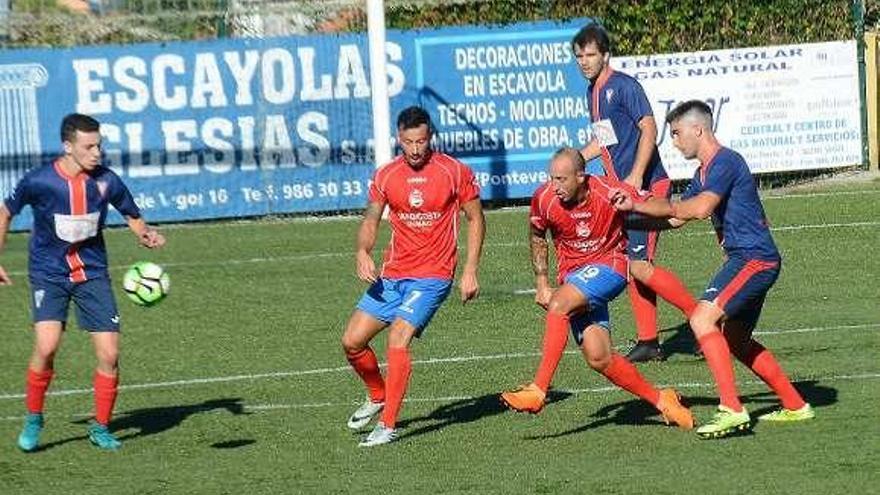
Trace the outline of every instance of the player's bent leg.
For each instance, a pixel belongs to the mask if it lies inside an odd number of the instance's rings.
[[[567,342],[571,324],[569,314],[582,311],[587,307],[587,300],[583,293],[574,286],[566,283],[556,290],[549,304],[545,322],[545,330],[542,347],[542,356],[533,382],[513,390],[503,392],[500,397],[503,404],[511,409],[516,411],[536,414],[542,410],[545,404],[546,394],[565,349]]]
[[[734,356],[745,365],[767,385],[780,399],[783,407],[773,412],[760,416],[761,420],[786,422],[812,419],[816,414],[795,388],[772,353],[757,341],[751,338],[754,323],[750,320],[745,321],[737,319],[725,322],[723,331]]]
[[[354,370],[364,383],[367,389],[367,396],[365,400],[349,417],[347,423],[348,428],[355,430],[362,428],[375,418],[384,407],[385,403],[385,382],[380,371],[377,358],[369,343],[376,335],[386,327],[387,323],[357,308],[350,319],[342,338],[342,345],[347,360]]]
[[[388,364],[386,386],[385,406],[380,415],[380,420],[374,429],[359,445],[364,446],[373,446],[388,443],[396,439],[396,424],[411,374],[412,366],[409,346],[418,329],[407,321],[401,318],[396,318],[392,323],[389,329],[387,354]]]

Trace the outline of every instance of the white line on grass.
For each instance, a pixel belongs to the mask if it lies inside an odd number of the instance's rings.
[[[256,404],[252,405],[244,404],[243,409],[247,411],[262,411],[351,407],[355,402],[320,402],[316,403],[286,404]],[[816,376],[811,375],[802,377],[792,381],[796,383],[811,381],[821,382],[854,381],[880,379],[880,373],[863,373],[861,374]],[[478,396],[458,395],[454,396],[426,397],[416,397],[403,399],[405,403],[443,403],[478,399]],[[624,393],[623,389],[615,386],[601,386],[579,389],[553,389],[556,391],[575,395],[588,394]],[[684,382],[671,384],[657,384],[658,388],[694,389],[715,388],[715,382]],[[746,380],[738,383],[742,386],[764,385],[762,381],[756,380]],[[0,421],[21,421],[22,415],[0,417]],[[92,413],[76,413],[69,416],[78,418],[91,417]],[[125,411],[121,411],[116,414],[117,418],[123,418],[127,415]]]
[[[119,390],[135,390],[234,382],[240,381],[321,375],[342,372],[349,372],[351,368],[347,366],[338,366],[306,370],[274,372],[176,380],[170,381],[121,385]],[[414,360],[412,364],[417,365],[428,365],[524,358],[540,356],[540,352],[519,352],[487,355],[459,356]],[[756,335],[766,335],[800,333],[875,328],[880,328],[880,323],[869,324],[800,328],[796,329],[755,332]],[[48,396],[64,396],[88,394],[92,393],[92,389],[81,388],[53,391],[49,391]],[[8,393],[0,395],[0,400],[15,400],[24,398],[24,394],[18,393]],[[568,355],[579,351],[567,351]],[[383,362],[382,367],[387,366]]]
[[[339,252],[309,253],[297,255],[247,258],[243,259],[231,259],[208,261],[194,261],[166,262],[161,264],[166,267],[190,267],[228,265],[241,265],[245,264],[296,261],[305,261],[324,258],[353,257],[354,253],[349,251]],[[866,221],[862,222],[840,223],[807,224],[771,227],[771,231],[778,232],[798,231],[820,229],[843,228],[875,227],[880,226],[880,221]],[[484,247],[509,247],[525,245],[526,241],[517,241],[513,242],[487,243]],[[714,235],[713,231],[686,232],[679,234],[687,237],[698,236]],[[24,276],[28,274],[23,271],[9,271],[8,274],[12,276]],[[109,268],[115,270],[127,269],[128,265],[114,265]]]

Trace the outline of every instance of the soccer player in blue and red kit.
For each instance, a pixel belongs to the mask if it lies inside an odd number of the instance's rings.
[[[577,63],[584,77],[589,80],[588,99],[594,137],[582,151],[586,160],[601,157],[606,176],[622,182],[637,191],[644,191],[655,197],[670,197],[670,181],[662,164],[656,144],[658,130],[649,102],[642,86],[631,76],[612,69],[610,65],[610,41],[607,33],[599,24],[589,24],[580,30],[572,40],[572,48]],[[628,240],[627,253],[630,261],[628,290],[636,324],[638,341],[627,357],[632,363],[664,358],[658,340],[656,295],[660,296],[689,316],[697,302],[678,277],[670,271],[653,263],[658,239],[658,232],[628,228],[626,232]]]
[[[723,265],[708,285],[689,320],[719,390],[720,404],[713,420],[699,427],[696,432],[703,438],[720,438],[751,427],[751,418],[739,399],[732,366],[731,353],[767,384],[781,399],[782,407],[759,418],[768,421],[783,422],[807,420],[814,417],[814,412],[794,387],[770,351],[752,338],[766,295],[778,277],[781,266],[781,257],[770,233],[768,222],[749,168],[741,155],[719,143],[714,134],[711,108],[704,102],[693,100],[678,105],[667,116],[673,143],[687,159],[698,159],[700,164],[680,202],[672,202],[664,198],[652,198],[642,202],[633,200],[631,192],[620,190],[612,192],[612,201],[618,209],[662,219],[668,227],[678,227],[690,220],[711,218],[725,257]]]
[[[693,428],[693,418],[689,410],[680,403],[678,394],[672,389],[658,390],[642,376],[633,364],[612,350],[608,305],[627,285],[626,241],[623,230],[623,215],[612,207],[609,197],[610,187],[604,178],[590,176],[585,173],[585,160],[577,149],[563,148],[556,152],[550,161],[550,181],[538,188],[532,199],[530,217],[530,245],[536,290],[535,302],[547,311],[542,357],[533,382],[516,390],[501,394],[501,400],[513,410],[536,413],[542,410],[550,383],[565,349],[570,330],[581,349],[587,364],[617,386],[647,401],[659,410],[667,424],[673,423],[684,429]],[[553,237],[558,265],[558,290],[551,287],[548,275],[548,243],[546,237],[548,230]]]
[[[90,333],[97,359],[94,380],[95,417],[87,429],[90,441],[102,449],[115,450],[122,445],[108,429],[118,389],[118,348],[120,323],[107,268],[107,256],[102,232],[109,205],[113,205],[124,217],[141,244],[149,248],[161,247],[165,242],[164,237],[145,223],[128,189],[113,171],[101,166],[101,139],[98,121],[86,115],[70,114],[63,119],[61,126],[63,155],[52,163],[32,170],[23,177],[13,192],[0,206],[0,252],[3,247],[11,218],[30,205],[34,218],[29,250],[29,274],[35,341],[27,372],[25,401],[27,412],[23,429],[18,439],[18,446],[25,452],[37,450],[44,421],[43,417],[44,399],[54,373],[54,359],[66,324],[69,302],[74,301],[79,326]],[[11,284],[11,279],[0,265],[0,285]]]
[[[398,139],[402,154],[376,171],[369,192],[368,204],[357,237],[356,266],[358,278],[371,284],[361,299],[352,315],[342,338],[342,344],[349,363],[364,382],[368,391],[368,399],[348,419],[349,428],[356,430],[365,426],[381,411],[381,418],[373,430],[359,445],[367,447],[388,443],[396,438],[395,426],[411,372],[410,345],[414,337],[419,337],[450,291],[457,260],[457,243],[460,210],[468,221],[466,259],[460,281],[460,298],[465,303],[479,294],[477,272],[485,231],[485,223],[475,177],[469,168],[454,158],[431,149],[432,124],[428,113],[420,107],[408,107],[397,116]],[[387,205],[392,236],[385,253],[381,273],[377,277],[375,264],[371,255],[381,217]],[[369,341],[388,326],[387,376],[383,379]]]

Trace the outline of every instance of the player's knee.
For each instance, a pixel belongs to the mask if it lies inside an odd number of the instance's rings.
[[[630,262],[629,267],[629,271],[633,278],[642,281],[648,280],[651,276],[653,272],[653,265],[649,261],[641,260],[635,260]]]
[[[34,357],[41,361],[50,363],[54,361],[54,359],[57,349],[57,345],[50,343],[37,343],[34,348]]]
[[[586,356],[586,360],[591,369],[601,373],[610,365],[610,354],[604,353],[603,354],[589,355]]]
[[[696,337],[700,338],[716,329],[715,321],[709,316],[702,312],[698,309],[694,311],[694,312],[689,319],[689,323]]]
[[[118,349],[107,348],[105,349],[101,349],[96,353],[99,364],[102,369],[111,369],[115,370],[118,364],[119,353]]]
[[[366,343],[363,342],[362,339],[358,338],[354,335],[348,332],[347,332],[342,335],[341,343],[343,350],[347,353],[354,353],[362,350],[366,347]]]
[[[568,316],[575,309],[571,303],[571,302],[564,298],[560,298],[554,297],[548,304],[547,309],[548,313],[553,313],[565,316]]]

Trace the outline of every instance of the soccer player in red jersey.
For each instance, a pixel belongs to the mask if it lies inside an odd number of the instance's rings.
[[[101,165],[101,138],[98,121],[86,115],[70,114],[62,120],[61,131],[64,154],[53,163],[29,171],[17,185],[14,191],[0,206],[0,252],[4,244],[11,218],[28,205],[32,208],[34,220],[29,249],[29,274],[35,343],[27,371],[25,401],[28,413],[17,444],[23,451],[31,452],[37,449],[43,426],[43,406],[46,393],[54,374],[54,360],[66,323],[69,303],[74,301],[79,326],[90,333],[98,362],[94,373],[95,421],[90,424],[88,431],[90,441],[101,449],[117,450],[122,444],[107,430],[118,390],[119,318],[107,268],[107,255],[102,233],[109,204],[125,217],[130,229],[144,247],[157,248],[165,245],[164,237],[146,224],[127,187],[113,171]],[[12,283],[5,270],[0,265],[0,285]]]
[[[608,194],[611,189],[605,179],[587,175],[585,171],[585,160],[575,148],[561,148],[551,159],[549,172],[550,180],[536,191],[532,199],[530,217],[530,242],[532,263],[535,275],[536,303],[547,311],[542,357],[533,382],[516,390],[501,394],[502,401],[513,410],[536,413],[544,407],[546,394],[567,342],[569,330],[581,348],[587,364],[614,384],[654,405],[668,424],[673,423],[684,429],[693,429],[693,419],[689,410],[680,403],[678,394],[672,389],[658,390],[642,376],[632,363],[612,350],[608,305],[626,286],[627,263],[623,216],[612,207]],[[548,274],[548,243],[546,237],[548,231],[552,234],[558,264],[557,289],[552,289]]]
[[[460,281],[460,296],[463,303],[476,298],[479,292],[477,273],[485,230],[485,222],[474,175],[468,167],[452,157],[431,149],[432,123],[425,109],[413,106],[401,111],[397,120],[398,140],[403,154],[377,170],[370,186],[368,204],[357,237],[356,263],[357,277],[370,284],[352,315],[342,338],[342,345],[349,363],[365,383],[368,393],[367,400],[349,418],[348,427],[355,430],[362,428],[381,412],[381,417],[372,431],[359,445],[367,447],[389,443],[397,437],[396,423],[411,372],[410,347],[413,337],[419,337],[450,291],[457,261],[457,243],[460,210],[467,219],[467,255]],[[372,254],[381,217],[387,205],[392,236],[385,253],[381,273],[377,274]],[[387,372],[384,380],[370,342],[385,327],[389,328],[387,348]]]
[[[753,178],[743,157],[731,149],[721,146],[714,134],[711,108],[703,102],[693,99],[677,106],[667,116],[673,143],[687,159],[698,159],[700,164],[681,201],[671,202],[663,197],[633,202],[629,192],[623,190],[611,191],[613,204],[621,211],[632,211],[660,219],[667,227],[679,227],[689,220],[710,218],[725,254],[724,263],[707,287],[689,320],[719,390],[720,404],[713,419],[696,430],[702,438],[720,438],[751,427],[751,417],[739,400],[731,359],[732,354],[768,385],[781,398],[782,408],[759,417],[764,421],[785,422],[813,419],[814,412],[791,383],[771,352],[752,337],[767,294],[779,275],[782,260],[771,234],[766,216]]]
[[[583,27],[572,40],[572,49],[579,68],[589,82],[588,99],[594,137],[582,151],[587,161],[601,156],[606,176],[624,183],[637,190],[650,192],[652,196],[668,198],[671,192],[670,181],[663,166],[656,143],[658,131],[651,107],[644,90],[637,80],[622,72],[613,70],[610,64],[610,42],[607,32],[596,23]],[[626,232],[628,238],[627,253],[630,260],[628,290],[637,328],[638,342],[626,357],[633,362],[665,359],[658,341],[656,295],[660,296],[689,316],[697,302],[678,277],[667,269],[653,264],[659,232],[628,228]]]

